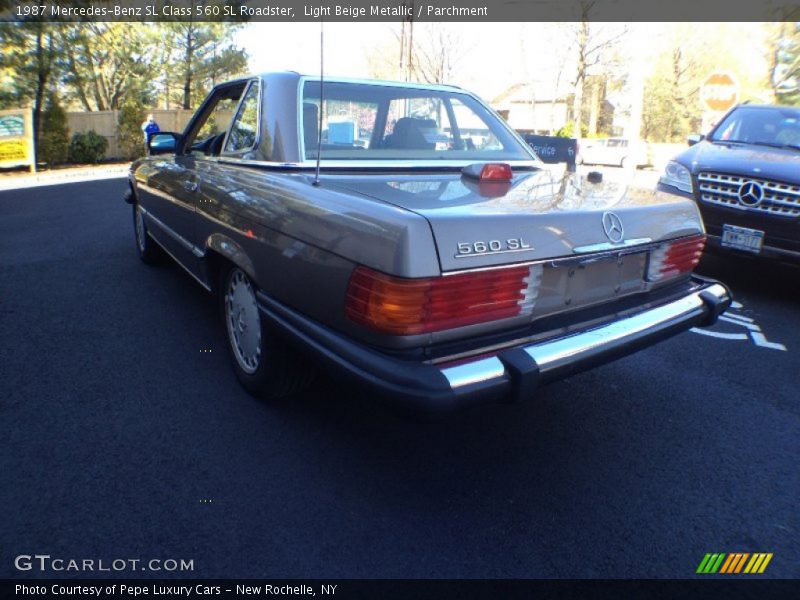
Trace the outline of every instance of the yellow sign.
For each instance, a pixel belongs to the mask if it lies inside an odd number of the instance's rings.
[[[33,140],[32,114],[30,109],[0,110],[0,167],[4,168],[29,165],[35,171]]]
[[[28,157],[28,150],[27,145],[24,140],[17,139],[13,140],[4,140],[0,137],[0,163],[13,162],[17,162],[21,164],[26,164]]]

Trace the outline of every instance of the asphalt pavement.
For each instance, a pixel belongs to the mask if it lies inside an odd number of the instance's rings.
[[[194,561],[191,573],[122,570],[116,576],[383,578],[691,577],[707,552],[774,552],[765,577],[800,577],[800,393],[800,269],[738,260],[706,259],[701,270],[728,282],[740,304],[708,334],[688,332],[619,361],[544,388],[527,404],[484,406],[437,422],[420,422],[399,416],[363,391],[322,376],[303,396],[272,405],[253,400],[239,387],[229,363],[215,301],[175,264],[147,268],[135,255],[130,207],[122,202],[124,178],[0,192],[0,541],[0,577],[93,576],[94,572],[21,571],[14,567],[15,556],[41,554],[64,559],[170,559]]]

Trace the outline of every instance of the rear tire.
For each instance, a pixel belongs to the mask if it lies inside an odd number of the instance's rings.
[[[164,257],[164,251],[148,234],[143,212],[138,203],[133,205],[133,220],[135,239],[137,251],[140,258],[143,262],[149,265],[154,265],[160,263]]]
[[[266,399],[275,400],[296,394],[309,385],[315,375],[313,367],[302,361],[293,348],[265,327],[256,298],[256,288],[246,273],[238,267],[233,266],[223,270],[220,280],[220,309],[228,342],[228,347],[236,375],[241,384],[250,394]]]

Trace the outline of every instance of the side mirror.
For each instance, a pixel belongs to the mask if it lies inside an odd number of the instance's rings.
[[[169,132],[159,132],[150,136],[147,145],[149,155],[168,154],[175,153],[180,134]]]
[[[703,140],[705,136],[700,134],[693,134],[688,136],[687,141],[689,146],[692,146],[698,143]]]

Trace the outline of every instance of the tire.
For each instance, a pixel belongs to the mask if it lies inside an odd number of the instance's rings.
[[[147,229],[142,212],[138,203],[133,204],[133,222],[135,239],[137,251],[140,258],[144,263],[151,265],[160,263],[164,257],[164,250],[147,234]]]
[[[620,168],[624,168],[628,166],[629,162],[629,161],[628,157],[623,157],[620,162]]]
[[[256,297],[256,288],[246,273],[238,267],[232,266],[222,271],[219,290],[220,309],[233,366],[238,380],[249,393],[263,399],[276,400],[298,393],[310,384],[315,374],[313,367],[300,359],[295,350],[284,341],[266,328],[258,308]]]
[[[582,156],[579,153],[576,158],[576,165],[582,165],[584,164],[584,160]]]

